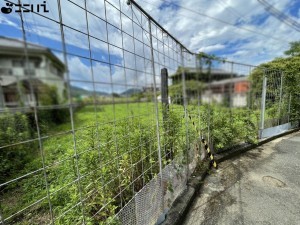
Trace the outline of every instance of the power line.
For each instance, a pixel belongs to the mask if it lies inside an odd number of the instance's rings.
[[[239,19],[243,17],[244,16],[240,14],[242,13],[240,13],[232,7],[227,4],[227,2],[225,2],[222,0],[217,0],[220,4],[221,5],[230,11]]]
[[[291,42],[280,38],[278,38],[274,37],[267,34],[262,33],[245,27],[240,27],[234,24],[223,20],[200,12],[186,7],[180,5],[174,2],[172,2],[165,0],[160,0],[160,1],[172,4],[177,7],[181,8],[185,10],[201,16],[217,21],[217,22],[232,26],[237,29],[243,30],[249,32],[257,34],[268,38],[271,39],[282,42]],[[158,6],[145,0],[140,0],[150,5],[152,5],[156,7],[158,7]]]
[[[258,2],[264,6],[265,10],[269,12],[269,13],[280,21],[284,23],[292,28],[293,28],[297,31],[300,32],[300,23],[299,23],[288,16],[284,13],[280,11],[267,2],[268,1],[262,0],[257,0]]]

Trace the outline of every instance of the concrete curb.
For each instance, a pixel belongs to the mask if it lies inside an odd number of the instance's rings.
[[[206,169],[196,176],[192,176],[188,181],[187,185],[187,189],[181,193],[177,199],[173,203],[171,208],[167,214],[165,221],[160,225],[182,225],[183,222],[195,198],[202,186],[204,180],[208,173],[208,169]]]
[[[286,132],[270,137],[259,141],[257,144],[248,144],[239,146],[235,146],[230,149],[226,150],[226,151],[215,154],[215,160],[218,162],[216,163],[220,163],[235,156],[237,156],[252,149],[260,146],[273,140],[286,135],[296,132],[300,130],[300,128],[296,128]]]
[[[209,169],[205,169],[205,170],[196,175],[191,177],[188,181],[187,185],[187,189],[175,200],[167,214],[165,221],[160,225],[182,225],[188,212],[191,207],[193,202],[195,199],[197,194],[201,191],[202,185],[204,180],[208,174]],[[280,137],[296,132],[300,130],[300,127],[295,129],[291,130],[266,139],[260,141],[256,144],[248,144],[240,146],[236,146],[221,153],[215,154],[215,160],[219,163],[245,152],[262,145]]]

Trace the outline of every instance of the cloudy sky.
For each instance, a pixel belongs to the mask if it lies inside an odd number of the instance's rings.
[[[84,0],[60,0],[66,47],[66,55],[72,84],[87,89],[95,88],[99,90],[110,92],[121,92],[129,88],[148,86],[153,83],[151,62],[150,39],[148,21],[135,7],[128,6],[125,0],[87,0],[86,6]],[[166,29],[171,34],[192,52],[206,52],[235,61],[254,65],[271,60],[276,57],[282,56],[284,51],[289,47],[289,42],[299,40],[299,32],[271,15],[258,0],[137,0],[136,2]],[[64,61],[64,54],[60,27],[59,8],[56,1],[48,0],[46,4],[49,13],[23,13],[23,18],[26,37],[28,41],[50,48],[54,54]],[[181,63],[179,46],[169,37],[152,24],[152,41],[154,48],[155,71],[157,76],[163,67],[169,68],[169,73],[173,73]],[[0,35],[15,38],[22,39],[21,19],[19,14],[14,11],[10,14],[0,13]],[[299,31],[300,4],[299,0],[265,0],[271,5],[294,21]],[[36,5],[44,2],[40,0],[24,0],[23,3],[33,4],[36,12]],[[184,58],[185,66],[193,61],[192,57],[185,53]],[[155,81],[159,84],[159,75]],[[98,82],[93,86],[92,81]],[[17,0],[10,0],[16,4]],[[4,0],[1,7],[5,5]]]
[[[188,48],[195,52],[202,51],[224,57],[233,60],[256,65],[282,55],[284,50],[288,48],[288,43],[292,41],[300,40],[299,32],[300,30],[300,0],[267,0],[265,1],[298,23],[298,30],[287,25],[270,14],[258,0],[178,0],[174,1],[164,0],[139,0],[138,2],[172,34],[185,44]]]

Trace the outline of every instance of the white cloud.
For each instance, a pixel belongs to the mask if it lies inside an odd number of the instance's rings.
[[[218,53],[227,59],[252,64],[256,64],[267,61],[281,55],[288,47],[288,42],[298,40],[298,33],[272,16],[267,17],[263,24],[250,24],[254,19],[258,20],[264,15],[268,15],[263,6],[256,0],[241,1],[233,0],[179,0],[175,3],[183,7],[160,7],[164,0],[141,0],[137,2],[159,22],[167,30],[193,52],[204,51]],[[148,32],[148,22],[138,10],[131,11],[131,6],[127,5],[125,0],[121,0],[121,7],[118,0],[109,0],[105,2],[101,0],[87,0],[87,9],[96,15],[88,14],[89,31],[87,27],[85,11],[65,0],[61,0],[63,11],[63,23],[81,32],[89,33],[97,39],[91,38],[92,53],[97,55],[97,60],[108,62],[108,46],[106,42],[110,43],[109,51],[111,55],[110,61],[119,65],[125,65],[128,69],[117,66],[112,66],[112,77],[114,83],[125,84],[125,76],[127,84],[134,84],[150,85],[153,78],[144,74],[151,73],[151,53],[149,47],[149,37],[142,28]],[[160,42],[153,38],[154,54],[156,62],[156,75],[160,74],[160,69],[165,65],[169,67],[171,73],[175,71],[180,63],[179,49],[174,46],[171,39],[152,27],[152,32],[161,41],[168,42],[170,49],[164,49]],[[59,24],[50,20],[30,13],[25,15],[25,28],[28,33],[40,37],[30,41],[38,42],[44,37],[61,42],[61,37]],[[87,35],[73,31],[69,28],[65,28],[65,36],[67,44],[82,50],[82,54],[89,56]],[[81,59],[70,56],[68,61],[72,76],[81,79],[87,78],[90,70],[88,63]],[[107,79],[106,74],[110,74],[109,65],[94,62],[93,69],[96,76]],[[50,12],[47,16],[56,21],[60,20],[56,1],[47,1]],[[0,14],[0,24],[8,24],[13,27],[21,26],[14,21],[19,18],[16,14],[12,16],[13,20],[8,19]],[[279,1],[272,0],[268,2],[278,9],[284,11],[290,1],[286,0]],[[240,24],[234,27],[200,15],[198,13],[208,15],[232,24]],[[134,52],[143,57],[135,57],[131,53],[120,50],[124,47],[127,51]],[[84,8],[84,1],[76,0],[77,4]],[[122,34],[117,28],[122,28],[128,34]],[[120,6],[125,15],[120,15],[119,11]],[[194,60],[186,60],[185,64],[190,63]],[[244,30],[246,29],[253,30],[255,33]],[[138,40],[132,39],[133,34]],[[260,35],[256,33],[262,33],[267,36]],[[134,68],[140,72],[133,72]],[[135,22],[130,21],[132,16]],[[52,46],[50,42],[48,47]],[[281,40],[272,39],[277,38]]]
[[[8,20],[4,15],[0,14],[0,24],[11,26],[17,28],[19,28],[18,24],[17,24],[11,20]]]
[[[197,51],[200,52],[208,52],[216,50],[224,49],[226,46],[222,44],[215,44],[217,45],[212,45],[204,47],[202,47]]]
[[[237,51],[247,52],[250,54],[239,55],[235,54],[223,55],[227,58],[257,64],[256,56],[260,56],[262,52],[261,49],[265,49],[265,62],[276,56],[280,55],[288,46],[289,41],[297,40],[297,33],[292,29],[271,16],[262,24],[256,25],[247,24],[259,15],[268,15],[265,11],[263,6],[255,0],[247,1],[220,0],[216,1],[198,0],[191,0],[189,1],[180,1],[180,5],[184,7],[200,13],[204,13],[208,15],[225,21],[229,23],[236,23],[241,20],[244,25],[240,25],[241,28],[250,29],[257,32],[253,33],[233,27],[205,17],[187,10],[183,8],[178,10],[177,15],[166,23],[170,33],[176,37],[188,47],[195,51],[200,50],[211,50],[212,46],[221,46],[225,45],[228,49],[234,46],[226,46],[228,42],[239,41],[248,40],[243,44],[239,44]],[[156,10],[153,10],[153,5],[151,14],[160,21],[165,21],[169,16]],[[269,2],[279,9],[284,9],[289,2],[287,0],[279,2]],[[149,4],[141,0],[140,4],[144,6]],[[164,1],[157,1],[151,5],[158,4],[160,4]],[[262,33],[270,37],[261,36],[257,33]],[[273,40],[272,38],[277,38],[283,41]]]

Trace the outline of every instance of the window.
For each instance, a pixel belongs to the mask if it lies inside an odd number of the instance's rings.
[[[63,71],[60,69],[51,64],[50,67],[50,71],[51,73],[56,75],[60,77],[63,77]]]
[[[58,69],[57,70],[57,74],[59,77],[63,77],[64,75],[62,70]]]
[[[34,69],[24,69],[24,74],[27,75],[35,75],[36,74]]]
[[[41,63],[40,61],[36,60],[32,63],[34,63],[34,67],[37,68],[39,68]]]
[[[23,67],[21,68],[27,67],[25,59],[21,59],[17,60],[14,60],[12,61],[13,67]],[[31,68],[31,69],[39,67],[40,63],[38,60],[30,60],[28,64],[29,68]]]
[[[22,60],[14,60],[12,61],[13,67],[24,67],[25,66],[25,62]]]
[[[17,102],[18,101],[18,97],[16,93],[5,93],[4,96],[6,102]]]
[[[10,68],[0,68],[0,75],[13,75],[13,70]]]
[[[51,64],[50,67],[50,72],[53,74],[57,75],[57,68],[55,67]]]

